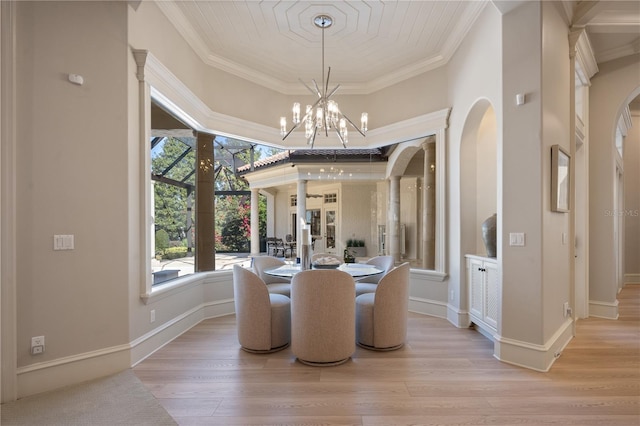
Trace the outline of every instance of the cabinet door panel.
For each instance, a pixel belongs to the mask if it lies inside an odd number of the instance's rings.
[[[485,284],[485,315],[484,319],[486,323],[492,327],[497,328],[498,316],[498,310],[500,303],[500,298],[498,282],[497,265],[485,261],[483,269],[485,270],[484,274]]]
[[[468,266],[468,272],[470,291],[470,314],[480,319],[483,319],[483,281],[482,262],[473,259],[469,259]]]

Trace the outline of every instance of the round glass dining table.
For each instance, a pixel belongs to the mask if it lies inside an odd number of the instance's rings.
[[[336,269],[348,273],[356,279],[378,274],[384,271],[370,264],[347,263],[343,263],[336,268],[329,268],[332,269]],[[274,276],[286,278],[292,278],[296,273],[301,271],[301,267],[300,264],[295,264],[291,265],[287,264],[279,267],[265,270],[264,273]],[[330,269],[325,267],[317,267],[313,266],[312,270]]]

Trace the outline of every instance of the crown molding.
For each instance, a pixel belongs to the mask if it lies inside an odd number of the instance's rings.
[[[173,1],[155,2],[160,10],[176,29],[199,58],[207,65],[254,83],[286,95],[294,95],[307,94],[306,88],[297,82],[286,82],[276,77],[265,74],[256,69],[242,65],[212,53],[187,19]],[[381,77],[366,82],[341,84],[340,93],[348,95],[367,95],[440,67],[446,65],[471,29],[473,24],[489,2],[483,1],[472,2],[465,10],[457,26],[443,46],[439,54],[398,69]]]
[[[640,40],[637,40],[632,43],[627,44],[622,46],[604,51],[598,54],[597,61],[598,63],[602,63],[617,59],[623,57],[629,56],[640,53]]]
[[[623,137],[626,137],[630,128],[631,128],[633,124],[630,110],[628,105],[626,105],[621,113],[619,118],[617,127]]]
[[[575,55],[577,63],[576,71],[580,80],[583,85],[589,86],[591,77],[599,71],[593,49],[586,31],[584,27],[572,29],[569,35],[570,46]]]
[[[285,143],[281,138],[279,128],[262,125],[254,122],[219,113],[213,111],[203,102],[163,64],[150,52],[145,50],[132,49],[132,53],[136,59],[138,67],[145,68],[137,72],[138,77],[143,76],[145,82],[150,85],[150,92],[152,99],[193,130],[237,139],[259,144],[286,149],[303,149],[308,148],[304,135],[300,132],[290,135]],[[366,138],[354,133],[350,136],[349,148],[373,148],[413,140],[434,134],[448,127],[448,120],[451,108],[441,110],[411,118],[369,131]],[[322,146],[328,148],[341,148],[338,139]]]

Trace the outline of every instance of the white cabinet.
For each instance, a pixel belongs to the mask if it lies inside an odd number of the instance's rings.
[[[469,294],[469,312],[472,323],[476,324],[481,330],[491,335],[496,333],[498,326],[498,314],[501,297],[501,292],[497,269],[497,262],[495,258],[489,258],[472,255],[466,255],[467,273],[467,282]]]

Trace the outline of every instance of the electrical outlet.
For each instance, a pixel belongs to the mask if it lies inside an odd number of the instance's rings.
[[[44,353],[45,347],[45,337],[43,336],[39,336],[35,337],[32,337],[31,342],[31,353],[32,355],[36,355]]]
[[[151,310],[150,313],[150,322],[153,323],[155,322],[155,310]]]
[[[452,290],[450,292],[450,301],[454,301],[455,296],[455,292],[456,291]]]
[[[568,302],[564,302],[563,307],[563,313],[564,317],[568,317],[571,316],[571,309]]]

